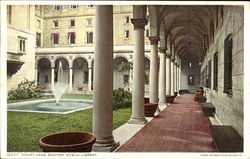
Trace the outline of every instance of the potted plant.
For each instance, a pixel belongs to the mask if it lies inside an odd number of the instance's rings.
[[[46,136],[41,138],[38,142],[39,146],[41,147],[44,152],[91,152],[92,148],[92,146],[95,142],[96,140],[95,136],[92,135],[87,133],[81,132],[62,132],[64,133],[59,133]]]
[[[169,103],[174,103],[174,100],[175,96],[171,95],[166,95],[166,102]]]
[[[158,104],[156,103],[145,103],[144,106],[145,116],[148,117],[154,117],[154,115],[158,106]]]
[[[150,100],[148,99],[150,98],[144,97],[144,103],[149,103]]]
[[[83,89],[83,87],[82,86],[78,86],[77,89],[78,91],[82,91]]]

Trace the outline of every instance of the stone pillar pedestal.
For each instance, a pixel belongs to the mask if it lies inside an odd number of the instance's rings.
[[[159,104],[162,105],[166,104],[166,49],[164,48],[160,48],[160,68],[159,75],[160,73],[159,78]]]
[[[174,59],[171,59],[171,95],[174,95]]]
[[[53,92],[54,88],[54,67],[52,67],[51,70],[51,89]]]
[[[73,67],[69,68],[69,86],[68,90],[71,91],[72,91],[72,85],[73,81],[72,83],[73,80],[72,75],[73,77],[73,72],[72,68]]]
[[[127,122],[130,124],[143,124],[147,123],[144,112],[144,92],[145,88],[144,81],[144,70],[145,72],[144,63],[144,27],[147,23],[146,19],[131,19],[131,21],[134,26],[134,43],[133,64],[133,79],[132,100],[132,115],[129,121]]]
[[[88,70],[88,92],[91,92],[92,90],[91,85],[92,87],[92,78],[91,80],[92,76],[92,67],[89,67]]]
[[[166,55],[166,95],[171,95],[171,58],[170,60],[171,55],[172,54],[168,53]]]
[[[96,43],[95,47],[94,64],[94,88],[93,111],[93,133],[96,138],[96,142],[93,146],[93,151],[104,152],[111,152],[120,144],[115,142],[112,132],[112,122],[113,116],[112,114],[113,110],[112,106],[113,106],[112,98],[113,92],[113,7],[109,5],[97,5],[96,10],[96,30],[95,35]]]

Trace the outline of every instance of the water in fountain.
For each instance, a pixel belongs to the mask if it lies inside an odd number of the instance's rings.
[[[59,101],[61,97],[64,93],[66,90],[68,86],[65,82],[64,84],[62,77],[63,77],[63,70],[61,60],[59,63],[58,70],[58,74],[57,79],[58,79],[56,83],[54,84],[54,88],[52,88],[54,97],[55,97],[57,105],[58,105]]]

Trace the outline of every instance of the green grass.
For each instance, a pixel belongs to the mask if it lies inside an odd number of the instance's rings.
[[[92,133],[92,109],[91,109],[81,111],[63,115],[55,114],[30,113],[16,112],[8,112],[7,125],[8,128],[7,133],[7,152],[40,152],[41,150],[38,145],[38,140],[42,137],[54,133],[72,131],[82,131]],[[130,117],[131,113],[131,108],[127,108],[125,109],[120,109],[113,111],[113,129],[115,129],[128,121]]]
[[[81,94],[64,94],[62,97],[62,99],[80,99],[91,100],[93,99],[93,95]],[[7,103],[15,103],[29,101],[39,100],[46,99],[50,99],[55,97],[52,95],[47,95],[41,98],[31,98],[27,99],[13,100],[8,100]]]

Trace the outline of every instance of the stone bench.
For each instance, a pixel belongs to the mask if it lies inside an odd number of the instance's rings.
[[[215,112],[215,108],[213,104],[209,102],[205,102],[207,103],[201,103],[203,112],[204,112],[205,116],[215,117],[214,116]]]
[[[243,138],[235,131],[233,127],[229,126],[214,125],[210,125],[209,128],[213,138],[213,142],[218,152],[243,152]]]

